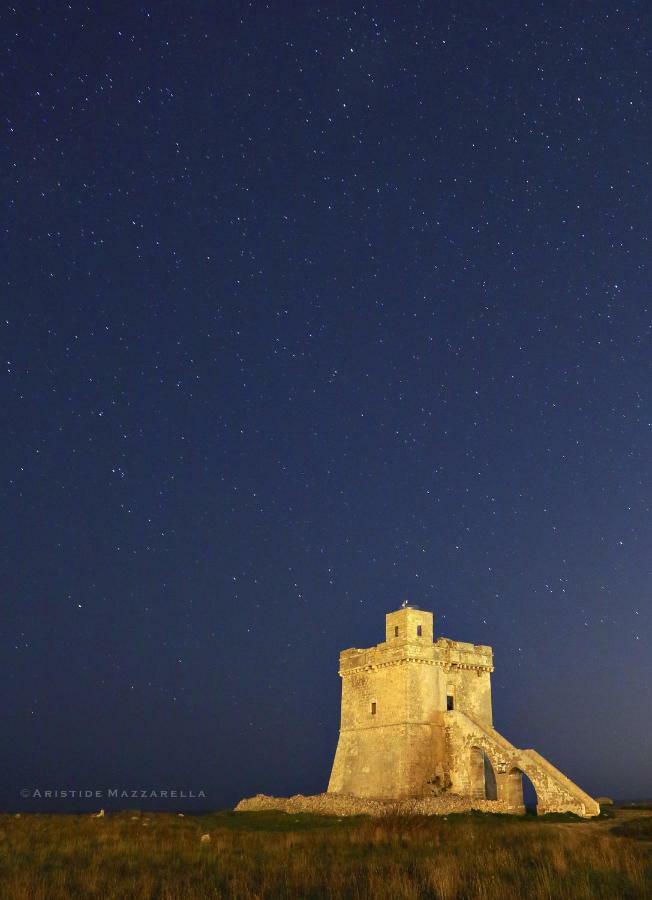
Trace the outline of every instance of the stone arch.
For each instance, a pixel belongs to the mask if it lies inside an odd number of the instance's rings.
[[[491,759],[482,747],[475,745],[470,748],[469,776],[470,780],[470,795],[476,799],[497,800],[498,796],[496,774]]]
[[[501,794],[501,799],[507,803],[511,811],[523,813],[534,804],[535,812],[540,813],[541,795],[541,786],[536,784],[524,768],[514,765],[506,774],[503,783]]]

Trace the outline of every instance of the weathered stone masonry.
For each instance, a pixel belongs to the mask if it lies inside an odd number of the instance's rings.
[[[518,812],[523,810],[522,774],[527,775],[536,789],[539,813],[569,811],[586,817],[599,814],[598,803],[533,750],[519,750],[493,729],[490,676],[493,669],[493,655],[491,647],[454,641],[442,637],[433,640],[433,614],[409,605],[386,615],[386,641],[368,649],[346,649],[340,655],[340,674],[342,678],[342,703],[340,735],[328,788],[329,794],[384,800],[455,796],[474,801],[495,801],[497,809]]]
[[[406,605],[386,616],[386,641],[368,649],[346,649],[340,655],[340,675],[342,679],[341,729],[327,793],[311,797],[274,798],[261,795],[239,802],[237,810],[279,809],[289,812],[308,811],[325,814],[443,814],[471,809],[517,813],[524,811],[522,777],[527,774],[537,792],[537,813],[569,811],[587,817],[599,814],[599,804],[535,751],[517,749],[493,728],[490,677],[494,667],[491,647],[433,637],[433,613]]]

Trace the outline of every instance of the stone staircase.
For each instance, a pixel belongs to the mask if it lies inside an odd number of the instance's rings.
[[[537,752],[531,749],[522,750],[515,747],[487,723],[481,722],[466,713],[456,710],[445,715],[465,747],[476,747],[482,750],[492,763],[498,788],[498,800],[506,799],[508,779],[514,776],[515,769],[529,777],[537,793],[537,810],[539,814],[551,812],[571,812],[584,817],[599,815],[600,809],[596,801]]]
[[[590,816],[600,814],[600,807],[596,800],[590,796],[535,750],[531,749],[521,750],[521,760],[528,759],[528,767],[532,766],[541,770],[562,790],[566,791],[577,803],[584,806],[584,811],[577,814]],[[527,771],[521,766],[522,771]]]

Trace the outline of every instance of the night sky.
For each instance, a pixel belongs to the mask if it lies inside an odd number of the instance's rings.
[[[650,202],[649,2],[269,3],[24,3],[3,15],[0,68],[3,121],[1,552],[0,807],[63,810],[64,803],[21,800],[20,789],[182,789],[206,792],[201,808],[221,808],[253,793],[315,793],[326,788],[339,725],[338,652],[384,640],[384,615],[406,599],[435,613],[436,634],[493,646],[495,727],[518,746],[535,748],[590,792],[623,799],[652,795],[652,627]]]

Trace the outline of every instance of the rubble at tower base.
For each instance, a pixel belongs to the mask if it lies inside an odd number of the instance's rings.
[[[240,801],[235,807],[236,811],[279,811],[291,814],[306,813],[321,815],[347,816],[364,815],[374,816],[397,815],[444,815],[474,810],[484,812],[520,814],[524,812],[524,807],[511,807],[504,801],[492,801],[455,795],[429,798],[414,798],[399,800],[383,800],[357,797],[350,795],[324,793],[316,795],[297,795],[287,798],[274,797],[261,794]]]

